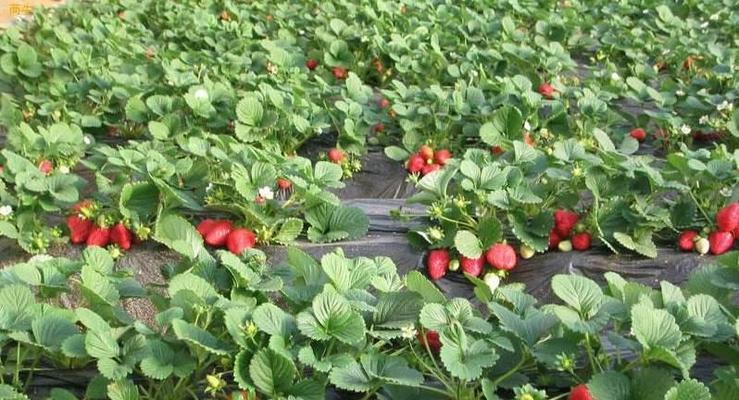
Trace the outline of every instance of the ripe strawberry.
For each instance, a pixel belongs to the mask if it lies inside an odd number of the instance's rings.
[[[126,250],[130,250],[133,236],[130,230],[121,222],[113,226],[110,231],[110,241],[118,245],[121,249]]]
[[[423,167],[422,171],[422,175],[424,175],[424,176],[439,170],[440,168],[441,170],[441,166],[437,164],[427,164]]]
[[[420,342],[422,346],[427,347],[434,353],[438,353],[441,348],[441,344],[438,332],[429,329],[426,333],[425,337],[419,332],[417,336],[418,341]]]
[[[378,106],[383,109],[388,108],[390,105],[390,101],[386,98],[382,97],[378,102]]]
[[[288,190],[290,189],[292,185],[291,181],[285,178],[278,178],[277,181],[277,185],[279,189],[284,190]]]
[[[215,247],[222,247],[226,245],[228,235],[232,232],[233,226],[231,222],[226,220],[218,220],[211,228],[209,232],[205,235],[205,242],[209,245]]]
[[[344,161],[345,157],[345,153],[341,150],[336,148],[333,148],[328,151],[328,158],[331,162],[339,164],[340,163]]]
[[[97,226],[94,226],[89,235],[86,241],[87,246],[93,246],[104,247],[108,245],[110,241],[110,230],[111,229]]]
[[[724,253],[731,249],[734,242],[734,238],[731,232],[713,232],[709,235],[708,239],[710,246],[710,252],[715,255],[719,255]]]
[[[433,280],[437,280],[443,277],[447,272],[450,261],[449,252],[445,249],[436,249],[430,251],[427,256],[426,264],[429,277]]]
[[[413,174],[422,172],[423,168],[427,165],[423,157],[418,154],[412,154],[408,160],[407,165],[407,171]]]
[[[680,235],[678,239],[678,244],[679,248],[683,251],[692,251],[695,246],[695,240],[698,233],[692,230],[686,230],[688,231],[683,231]]]
[[[538,92],[544,97],[547,99],[552,99],[555,92],[555,90],[553,86],[547,82],[542,82],[538,88]]]
[[[645,130],[641,128],[633,128],[629,133],[630,136],[635,139],[639,142],[641,142],[645,140],[647,135]]]
[[[557,232],[555,228],[554,228],[550,231],[549,236],[549,250],[557,248],[562,239],[561,238],[559,234]]]
[[[39,163],[38,167],[39,171],[41,171],[43,174],[48,175],[52,173],[53,171],[53,164],[51,161],[47,160],[43,160]]]
[[[589,249],[591,245],[591,237],[590,233],[584,232],[580,232],[582,233],[577,233],[573,235],[571,239],[572,247],[576,250],[580,251],[584,251]]]
[[[305,65],[308,69],[312,71],[316,69],[319,64],[319,63],[317,60],[313,59],[308,59],[305,64]]]
[[[333,67],[332,69],[332,73],[335,78],[339,80],[343,80],[347,78],[347,71],[345,68],[341,67]]]
[[[94,226],[94,224],[91,220],[82,218],[77,215],[70,215],[66,220],[67,226],[70,232],[70,239],[71,243],[76,244],[80,244],[85,242],[88,238]]]
[[[385,131],[385,127],[383,123],[378,123],[374,125],[373,124],[372,131],[376,133],[380,133]]]
[[[433,157],[435,163],[440,165],[441,166],[445,165],[446,163],[452,156],[451,152],[447,149],[440,149],[435,152]]]
[[[568,400],[594,400],[593,396],[590,393],[588,387],[584,384],[579,384],[571,389],[571,391],[569,395]]]
[[[480,275],[484,269],[485,261],[484,257],[481,256],[475,259],[473,259],[462,256],[460,260],[460,264],[463,272],[470,275],[476,276],[476,277]]]
[[[202,237],[205,237],[219,221],[220,220],[209,219],[205,219],[200,222],[196,228]]]
[[[535,147],[535,140],[533,136],[530,132],[525,132],[523,135],[523,139],[524,143],[530,146]]]
[[[490,247],[485,255],[488,263],[493,267],[500,270],[510,270],[514,268],[517,262],[515,250],[510,245],[503,243],[497,243]]]
[[[568,238],[570,235],[572,230],[579,220],[579,217],[576,213],[561,209],[554,212],[555,228],[556,231],[561,238]]]
[[[724,207],[717,213],[715,218],[719,231],[726,232],[731,232],[735,230],[739,225],[739,202],[734,202]]]
[[[503,153],[504,151],[502,147],[497,145],[491,147],[491,152],[493,155],[497,155]]]
[[[227,238],[227,248],[234,254],[239,255],[246,249],[253,248],[256,243],[256,237],[255,233],[250,230],[243,228],[239,228],[231,231]]]
[[[693,66],[695,61],[694,57],[692,55],[688,55],[684,61],[683,64],[683,68],[687,70],[693,69],[692,68]]]
[[[422,145],[419,149],[418,154],[422,156],[425,161],[429,162],[429,161],[434,159],[434,151],[430,146],[426,145]]]

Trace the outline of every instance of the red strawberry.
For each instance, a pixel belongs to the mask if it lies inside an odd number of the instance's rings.
[[[683,231],[680,235],[678,239],[678,244],[679,248],[683,251],[692,251],[695,245],[694,243],[695,239],[698,234],[696,231],[688,230],[687,231]]]
[[[332,162],[337,164],[342,162],[345,158],[345,154],[342,150],[335,148],[333,148],[328,151],[328,159]]]
[[[292,185],[291,181],[285,178],[278,178],[277,181],[277,185],[279,189],[284,190],[288,190],[290,189]]]
[[[219,220],[211,227],[210,231],[206,234],[205,238],[205,242],[209,245],[215,247],[222,247],[226,245],[228,235],[232,232],[233,226],[231,222],[226,220]]]
[[[433,280],[437,280],[443,277],[446,273],[448,269],[450,261],[449,252],[445,249],[435,249],[437,250],[432,250],[428,253],[426,262],[427,270],[429,277]]]
[[[426,145],[422,145],[419,149],[418,154],[422,156],[424,160],[428,161],[433,160],[434,156],[434,151],[430,146]]]
[[[588,388],[585,384],[581,384],[572,388],[568,398],[568,400],[594,400],[593,396],[590,393]]]
[[[313,59],[308,59],[305,64],[308,69],[311,70],[311,71],[316,69],[318,65],[319,64],[317,60]]]
[[[555,92],[555,91],[554,87],[550,84],[546,82],[542,82],[538,88],[538,92],[544,97],[548,99],[552,98]]]
[[[693,67],[695,60],[693,56],[692,55],[688,55],[690,56],[687,56],[683,63],[683,68],[687,70],[689,70]]]
[[[121,222],[113,226],[110,231],[110,241],[118,245],[121,249],[125,250],[129,250],[132,242],[133,236],[130,230]]]
[[[438,164],[442,166],[446,164],[446,163],[452,156],[451,152],[447,149],[440,149],[435,152],[433,157],[436,164]]]
[[[94,226],[94,224],[91,220],[82,218],[77,215],[70,215],[66,220],[70,233],[70,239],[71,243],[76,244],[80,244],[85,242],[88,238]]]
[[[39,163],[38,167],[39,171],[41,171],[43,174],[48,175],[52,173],[53,169],[53,164],[51,161],[47,160],[43,160]]]
[[[385,131],[385,127],[383,123],[378,123],[374,125],[373,124],[372,131],[376,133],[380,133]]]
[[[724,207],[717,213],[715,218],[719,231],[726,232],[731,232],[735,230],[739,225],[739,202],[734,202]]]
[[[417,338],[423,347],[427,346],[434,353],[438,353],[441,348],[441,344],[438,332],[429,329],[426,333],[425,337],[420,333],[418,333]]]
[[[236,230],[231,231],[227,238],[227,248],[234,254],[239,255],[246,249],[253,248],[256,243],[256,237],[255,233],[245,228],[235,229]]]
[[[633,128],[629,133],[630,136],[640,142],[644,141],[646,139],[646,135],[647,135],[645,130],[641,128]]]
[[[205,219],[199,223],[196,229],[200,234],[204,238],[220,220],[209,219]]]
[[[486,255],[487,262],[493,267],[500,270],[510,270],[514,268],[517,262],[515,250],[510,245],[503,243],[498,243],[490,247],[487,252]]]
[[[558,233],[557,232],[554,228],[550,231],[549,236],[549,249],[556,249],[561,241],[562,240]]]
[[[739,240],[739,226],[738,226],[734,229],[733,233],[733,237],[734,235],[735,240]]]
[[[584,251],[589,249],[591,245],[591,237],[590,233],[584,232],[580,232],[582,233],[577,233],[573,235],[571,239],[572,245],[574,249],[580,251]]]
[[[390,101],[387,99],[383,97],[378,102],[378,106],[383,109],[384,109],[390,106]]]
[[[110,229],[97,226],[94,226],[89,235],[86,241],[87,246],[93,246],[104,247],[108,245],[110,241]]]
[[[491,152],[493,155],[497,155],[503,153],[504,151],[502,147],[497,145],[491,147]]]
[[[530,132],[525,132],[523,135],[523,139],[524,143],[530,146],[535,147],[535,140],[533,136]]]
[[[255,204],[260,205],[261,205],[265,204],[266,200],[263,196],[259,195],[256,195],[254,200]]]
[[[554,212],[555,228],[558,234],[562,239],[567,238],[570,236],[572,230],[579,220],[579,216],[575,213],[570,211],[564,210],[558,210]]]
[[[710,252],[715,255],[719,255],[724,253],[731,249],[734,242],[734,238],[731,232],[713,232],[709,235],[708,240],[710,244]]]
[[[422,172],[422,173],[424,176],[441,169],[441,166],[437,164],[427,164],[423,167]]]
[[[462,269],[464,273],[478,277],[482,272],[484,268],[485,263],[485,259],[481,256],[475,259],[473,259],[462,256],[460,260],[460,264]]]
[[[343,80],[346,79],[347,75],[347,71],[345,68],[339,67],[333,67],[332,69],[332,73],[335,78],[339,80]]]
[[[427,165],[423,157],[417,154],[412,154],[408,160],[407,164],[407,168],[408,172],[413,173],[411,174],[420,173],[423,169]]]

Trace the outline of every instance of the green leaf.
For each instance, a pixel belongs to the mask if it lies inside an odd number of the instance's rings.
[[[369,228],[369,220],[362,210],[357,207],[331,206],[333,205],[325,204],[312,208],[306,212],[305,217],[308,222],[311,226],[308,230],[308,239],[314,242],[331,242],[341,240],[354,240],[364,236],[367,232]]]
[[[267,394],[278,398],[280,394],[289,391],[291,387],[297,371],[292,361],[280,354],[270,349],[262,349],[254,355],[249,366],[249,375],[255,386],[261,391]]]
[[[461,230],[456,233],[454,240],[455,247],[462,255],[468,258],[475,259],[479,258],[482,254],[481,242],[473,232],[465,230]]]
[[[125,109],[126,118],[132,121],[140,123],[144,123],[148,118],[148,111],[146,106],[144,102],[138,97],[132,97],[128,99],[126,104]]]
[[[134,220],[145,221],[154,216],[156,212],[159,202],[160,192],[155,184],[147,182],[137,182],[135,183],[128,183],[124,185],[121,191],[119,203],[121,214],[125,217]]]
[[[606,371],[593,376],[587,384],[587,386],[591,393],[593,398],[601,400],[630,400],[630,383],[628,378],[624,375],[615,371]]]
[[[410,271],[405,277],[405,284],[409,290],[419,294],[426,303],[438,303],[442,304],[446,302],[446,298],[442,292],[429,280],[424,275],[418,271]]]
[[[471,380],[478,379],[482,373],[483,368],[491,367],[495,364],[499,357],[491,346],[483,339],[473,341],[466,337],[464,330],[458,329],[449,337],[445,334],[440,335],[442,346],[440,352],[440,357],[444,365],[451,375],[457,378],[465,380]]]
[[[188,221],[181,217],[176,215],[166,215],[158,220],[155,231],[154,239],[173,250],[190,259],[197,259],[204,250],[202,238],[192,225]]]
[[[710,391],[704,384],[694,379],[689,379],[681,382],[669,390],[666,394],[663,400],[711,400],[712,398]]]
[[[129,380],[119,381],[109,384],[107,388],[110,400],[137,400],[140,398],[138,388],[133,382]]]
[[[675,349],[681,341],[682,334],[674,318],[669,312],[641,303],[633,306],[631,310],[632,332],[640,343],[647,349],[654,347],[663,347],[667,349]]]
[[[27,396],[16,391],[12,386],[4,384],[0,384],[0,398],[6,400],[30,400]]]
[[[172,321],[172,327],[176,337],[180,339],[195,345],[211,353],[218,355],[228,355],[231,349],[227,345],[207,331],[180,319],[176,319]]]
[[[595,282],[587,278],[576,275],[556,275],[552,280],[552,289],[557,296],[570,306],[586,317],[592,317],[597,313],[603,301],[604,297],[601,289]]]
[[[410,156],[409,152],[402,148],[397,146],[389,146],[384,148],[384,152],[387,157],[393,160],[398,162],[406,160]]]
[[[35,303],[35,297],[28,287],[20,284],[16,284],[0,288],[0,329],[9,330],[25,330],[30,329],[33,316],[30,310]]]
[[[351,309],[349,302],[328,285],[322,293],[316,296],[313,301],[311,310],[300,313],[297,318],[298,327],[303,334],[316,340],[325,341],[333,338],[351,345],[361,342],[365,335],[365,325],[361,315]]]
[[[290,244],[302,233],[303,229],[303,220],[296,218],[288,218],[282,222],[277,234],[271,239],[280,244]]]
[[[65,340],[79,332],[73,320],[65,317],[56,312],[48,312],[32,322],[32,332],[37,343],[49,351],[56,352],[60,350],[62,345]]]
[[[668,370],[654,367],[646,367],[634,372],[631,383],[632,398],[643,400],[663,400],[668,390],[675,385],[675,381],[672,375]]]
[[[92,357],[100,359],[111,358],[117,357],[120,353],[120,348],[116,340],[112,335],[111,332],[107,332],[87,331],[85,338],[85,351]]]
[[[237,105],[236,110],[236,114],[239,121],[250,126],[260,126],[264,112],[261,102],[253,96],[243,98]]]
[[[492,116],[492,121],[486,123],[481,126],[479,134],[482,140],[487,144],[491,146],[497,145],[501,145],[502,141],[516,139],[520,138],[523,121],[522,115],[516,107],[510,106],[503,106],[495,111]]]
[[[270,335],[279,335],[288,338],[295,330],[296,326],[296,322],[293,316],[285,312],[278,307],[270,303],[264,303],[255,309],[252,316],[252,319],[259,329]]]
[[[156,121],[150,121],[148,125],[149,132],[154,139],[159,140],[167,140],[170,135],[170,131],[168,126],[163,123]]]

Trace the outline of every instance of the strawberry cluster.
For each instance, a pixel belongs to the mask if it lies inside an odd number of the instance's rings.
[[[108,224],[105,218],[94,219],[97,206],[92,200],[83,200],[72,207],[71,213],[66,220],[66,224],[69,231],[71,244],[83,244],[90,246],[106,247],[112,244],[116,245],[120,250],[129,250],[136,239],[134,235],[123,221],[118,221],[112,224]]]
[[[414,174],[426,175],[436,171],[442,168],[452,156],[451,152],[447,149],[441,149],[434,151],[434,149],[427,145],[422,145],[419,149],[417,153],[412,154],[409,158],[406,166],[409,173]]]
[[[486,264],[490,266],[492,271],[484,275],[485,282],[490,286],[491,290],[495,290],[500,281],[500,276],[504,276],[506,272],[512,270],[517,264],[517,256],[513,247],[506,243],[495,243],[484,254],[477,258],[470,258],[462,256],[457,260],[452,260],[448,249],[437,249],[429,251],[426,261],[426,265],[428,276],[433,280],[438,280],[445,276],[448,271],[457,271],[460,267],[463,273],[477,277],[483,274],[485,270]]]
[[[709,253],[716,255],[724,254],[734,246],[735,241],[739,240],[739,202],[735,202],[727,205],[718,211],[715,217],[716,226],[714,230],[708,233],[707,238],[701,236],[696,230],[687,230],[682,232],[678,238],[678,246],[680,250],[688,252],[695,251],[702,255]]]
[[[560,251],[567,252],[572,250],[585,251],[591,247],[592,241],[592,237],[590,233],[585,231],[581,225],[578,225],[580,218],[578,214],[571,211],[561,209],[554,212],[554,228],[550,231],[549,238],[549,248],[552,249],[558,248]]]
[[[203,238],[206,244],[212,247],[219,248],[226,247],[232,254],[240,255],[244,250],[252,248],[256,245],[256,234],[250,230],[245,228],[236,228],[231,221],[220,219],[205,219],[198,224],[197,230]]]

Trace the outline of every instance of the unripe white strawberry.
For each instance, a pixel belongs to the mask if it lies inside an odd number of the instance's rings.
[[[558,249],[563,252],[568,252],[572,251],[572,244],[570,240],[565,240],[558,243]]]
[[[519,252],[520,256],[524,259],[529,259],[534,256],[535,252],[532,248],[524,244],[520,246]]]
[[[696,250],[699,254],[704,255],[708,253],[710,249],[710,242],[705,238],[702,237],[695,241],[695,248]]]
[[[487,272],[489,273],[486,273],[483,279],[486,284],[491,291],[491,292],[495,292],[500,283],[500,278],[497,274],[492,272]]]
[[[455,260],[451,260],[449,264],[449,270],[452,271],[456,271],[459,269],[460,265],[460,264],[459,260],[453,259]]]

